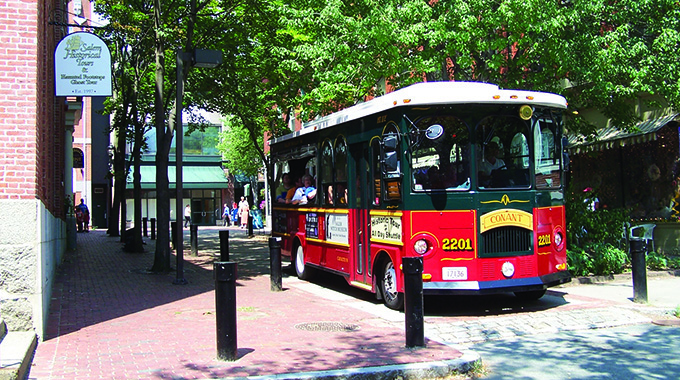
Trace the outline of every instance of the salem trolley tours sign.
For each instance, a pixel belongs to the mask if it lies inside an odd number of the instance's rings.
[[[112,96],[111,73],[111,57],[110,52],[104,41],[94,34],[85,32],[75,32],[62,39],[55,50],[55,78],[56,96]]]

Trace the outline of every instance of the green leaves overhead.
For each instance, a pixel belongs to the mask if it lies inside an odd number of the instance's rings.
[[[308,120],[383,93],[386,86],[399,87],[424,80],[447,80],[492,82],[506,88],[519,88],[556,92],[566,95],[572,109],[598,109],[613,119],[613,125],[623,126],[635,124],[634,101],[643,93],[656,96],[655,101],[680,109],[680,73],[677,55],[680,39],[680,6],[677,0],[623,0],[619,1],[531,0],[349,0],[197,0],[197,13],[193,39],[195,47],[223,50],[225,59],[218,69],[192,69],[187,80],[186,106],[196,105],[236,117],[255,136],[266,130],[275,135],[284,133],[291,115]],[[143,1],[96,0],[109,6],[112,23],[149,36],[151,7]],[[165,1],[164,7],[166,23],[163,32],[167,39],[168,58],[181,46],[187,31],[189,1]],[[586,124],[576,119],[570,122],[571,129],[586,128]],[[168,59],[168,68],[173,67],[172,59]],[[250,139],[254,149],[258,140]]]

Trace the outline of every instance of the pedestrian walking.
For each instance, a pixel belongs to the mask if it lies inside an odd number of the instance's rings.
[[[80,199],[80,204],[75,207],[77,226],[77,232],[89,232],[89,227],[90,215],[89,210],[83,199]]]
[[[230,210],[227,203],[224,203],[222,217],[223,222],[223,226],[228,226],[231,224],[230,221]]]
[[[184,210],[184,220],[185,218],[184,224],[184,228],[191,224],[191,209],[189,204],[187,204]]]

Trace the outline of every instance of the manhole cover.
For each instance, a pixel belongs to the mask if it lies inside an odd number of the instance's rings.
[[[310,323],[304,323],[296,324],[294,328],[306,331],[334,332],[348,332],[360,330],[360,326],[355,324],[350,324],[338,322],[312,322]]]
[[[660,320],[653,320],[652,323],[656,325],[663,326],[676,326],[680,327],[680,319],[664,319]]]

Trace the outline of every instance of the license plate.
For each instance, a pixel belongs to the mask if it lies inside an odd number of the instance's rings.
[[[442,276],[443,280],[467,280],[467,267],[444,267],[442,270]]]

